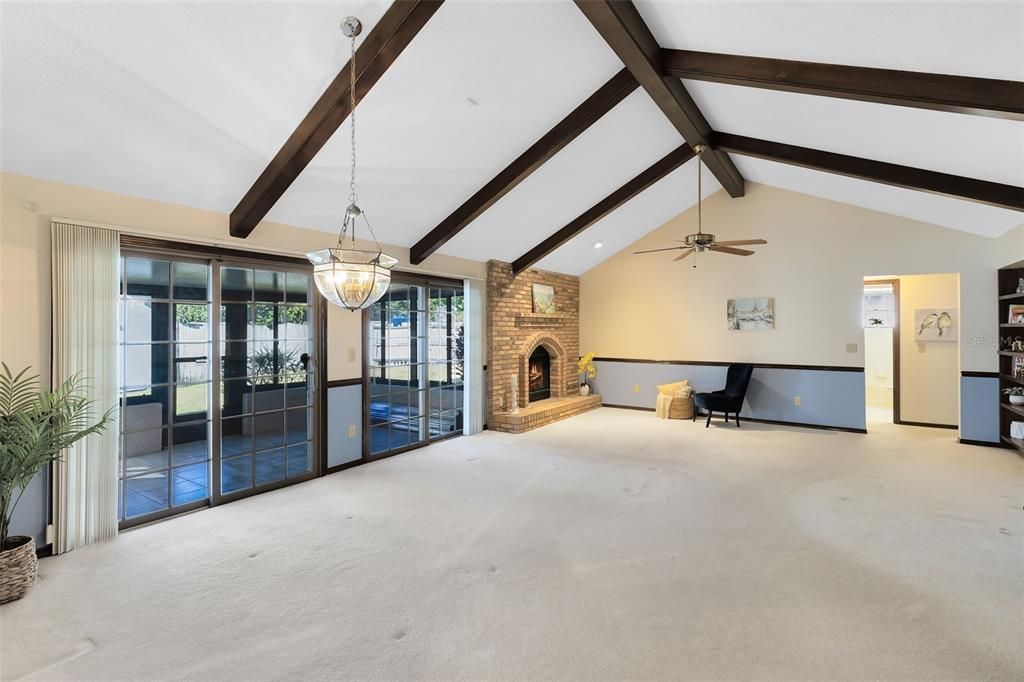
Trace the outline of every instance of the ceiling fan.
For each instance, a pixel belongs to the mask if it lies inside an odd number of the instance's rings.
[[[718,241],[714,234],[702,232],[701,187],[702,153],[706,150],[706,145],[698,145],[694,147],[698,158],[698,233],[687,235],[685,239],[673,241],[681,242],[684,246],[638,251],[633,254],[639,254],[672,251],[682,251],[673,260],[680,261],[694,254],[709,251],[741,256],[750,256],[756,252],[747,249],[733,248],[738,246],[759,245],[768,244],[765,239],[755,239],[724,241]],[[696,261],[692,267],[696,267]]]

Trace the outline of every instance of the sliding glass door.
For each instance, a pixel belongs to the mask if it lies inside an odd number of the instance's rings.
[[[315,315],[308,270],[127,252],[123,255],[119,331],[121,406],[121,433],[119,514],[122,525],[132,525],[209,504],[215,504],[313,476],[316,470],[316,387],[313,370]]]
[[[386,456],[460,433],[462,429],[463,325],[463,296],[461,283],[455,282],[441,284],[428,280],[395,278],[388,293],[364,314],[364,326],[367,354],[366,447],[371,458]]]
[[[122,260],[120,315],[121,457],[120,520],[150,516],[204,502],[209,497],[210,433],[209,401],[211,381],[209,365],[211,343],[209,265],[202,262],[125,256]]]
[[[313,348],[310,277],[306,272],[275,271],[232,265],[219,268],[220,310],[220,370],[221,384],[218,425],[220,450],[219,485],[215,488],[222,497],[312,474],[314,401],[311,359]]]

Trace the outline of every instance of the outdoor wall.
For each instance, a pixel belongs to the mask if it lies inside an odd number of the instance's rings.
[[[55,216],[120,228],[124,233],[196,243],[215,244],[250,251],[302,256],[305,252],[331,245],[335,236],[324,232],[269,222],[261,223],[247,240],[229,237],[227,213],[219,213],[7,173],[0,173],[0,359],[15,369],[30,365],[46,379],[50,371],[50,222]],[[329,381],[360,377],[362,372],[361,315],[330,306],[328,316],[327,376]],[[13,532],[35,534],[41,546],[48,512],[47,483],[39,478],[28,488],[15,516]],[[408,266],[408,248],[386,246],[387,251],[400,260],[399,269],[463,278],[484,279],[486,271],[484,263],[437,255],[431,257],[427,268]]]
[[[740,257],[708,253],[679,264],[669,254],[632,255],[634,250],[670,247],[675,239],[696,231],[696,208],[688,210],[581,276],[581,350],[606,358],[757,363],[864,368],[862,316],[863,278],[870,275],[959,273],[961,337],[959,365],[964,370],[995,372],[996,262],[1013,262],[1014,256],[996,251],[1024,241],[1015,235],[999,241],[815,197],[749,182],[745,198],[732,199],[721,190],[704,203],[704,227],[723,240],[764,237],[769,244],[755,247],[756,256]],[[776,328],[772,331],[738,332],[726,330],[726,302],[730,297],[775,297]],[[810,423],[814,417],[858,409],[863,422],[863,387],[859,409],[838,386],[820,397],[824,404],[804,400],[799,408],[792,404],[794,396],[781,394],[776,399],[798,415],[793,421]],[[654,386],[634,381],[628,387],[641,383],[641,393],[652,394]],[[602,388],[606,403],[621,402]],[[857,422],[855,415],[843,415],[843,424]]]
[[[957,275],[935,274],[915,276],[899,276],[900,288],[900,421],[945,425],[959,425],[959,409],[960,369],[959,342],[934,342],[918,343],[915,339],[915,309],[959,308]]]

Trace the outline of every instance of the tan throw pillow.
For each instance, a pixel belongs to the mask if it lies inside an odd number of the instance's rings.
[[[657,386],[659,395],[667,395],[676,398],[684,398],[689,396],[691,390],[687,379],[678,382],[667,384]]]

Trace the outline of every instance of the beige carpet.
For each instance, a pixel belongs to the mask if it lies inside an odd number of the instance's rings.
[[[887,426],[868,436],[750,424],[742,428],[659,421],[651,413],[604,409],[519,437],[490,433],[445,443],[245,501],[123,534],[114,541],[41,562],[42,578],[26,600],[1,608],[3,679],[56,679],[623,679],[1021,679],[1024,674],[1023,460],[1004,450],[956,445],[954,431]]]

